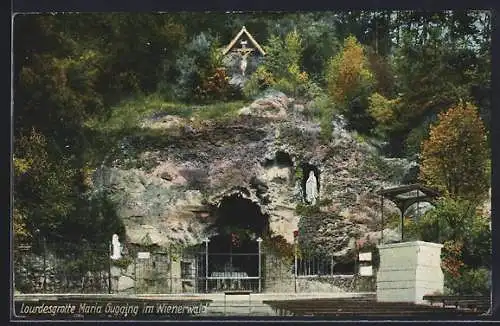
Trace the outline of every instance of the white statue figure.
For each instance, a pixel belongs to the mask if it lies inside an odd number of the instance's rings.
[[[242,54],[241,64],[240,62],[240,67],[242,75],[243,76],[245,76],[245,72],[247,67],[247,57],[246,59],[247,55],[245,53],[243,56]]]
[[[116,260],[121,258],[121,251],[122,247],[117,234],[113,234],[112,239],[112,252],[111,259]]]
[[[309,176],[306,182],[306,199],[311,205],[315,205],[316,204],[316,200],[318,196],[317,185],[317,181],[313,171],[309,171]]]

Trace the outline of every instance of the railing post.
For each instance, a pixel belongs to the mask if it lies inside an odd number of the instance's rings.
[[[381,236],[380,243],[383,244],[384,242],[384,229],[385,225],[384,220],[384,197],[382,194],[380,198],[381,200]]]
[[[208,293],[208,243],[211,241],[207,238],[204,239],[205,245],[205,293]]]
[[[169,253],[168,258],[169,256],[169,260],[170,272],[169,270],[170,276],[170,293],[173,293],[173,272],[172,270],[173,266],[172,245],[169,245]]]
[[[260,236],[257,240],[258,244],[258,281],[259,293],[261,293],[261,285],[262,281],[261,272],[261,242],[263,241],[261,237]]]
[[[296,294],[297,292],[297,284],[298,266],[297,247],[297,241],[295,237],[294,239],[294,277],[294,290]]]
[[[42,236],[43,255],[43,290],[42,288],[43,293],[46,293],[46,274],[47,264],[46,259],[47,261],[47,255],[46,240],[45,236]]]
[[[111,260],[112,250],[112,246],[111,241],[108,246],[108,255],[107,259],[108,261],[108,293],[111,294],[112,294],[112,285],[111,268],[111,264],[112,266]]]

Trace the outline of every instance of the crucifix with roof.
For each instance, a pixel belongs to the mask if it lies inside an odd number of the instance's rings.
[[[244,77],[247,66],[247,57],[253,53],[263,55],[264,57],[265,53],[262,48],[253,37],[247,30],[245,26],[243,26],[239,33],[235,36],[228,46],[225,47],[223,51],[223,55],[227,55],[229,52],[233,52],[237,53],[241,56],[240,69]]]

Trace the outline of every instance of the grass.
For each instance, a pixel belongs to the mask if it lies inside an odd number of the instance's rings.
[[[111,109],[111,117],[105,120],[90,120],[85,124],[90,128],[96,128],[102,130],[114,130],[135,128],[139,126],[141,120],[149,117],[169,115],[173,115],[185,118],[194,118],[198,120],[215,119],[224,119],[236,116],[238,110],[248,104],[244,101],[218,102],[200,105],[166,101],[156,94],[149,95],[125,100]]]
[[[85,123],[88,143],[88,159],[91,165],[99,164],[111,151],[117,150],[118,144],[124,137],[129,136],[133,139],[142,139],[146,142],[138,150],[140,151],[150,147],[156,147],[168,141],[170,137],[168,130],[156,130],[139,126],[143,119],[172,115],[187,119],[194,118],[193,124],[203,120],[214,120],[223,121],[235,117],[239,109],[249,103],[244,101],[220,102],[201,104],[193,104],[165,101],[158,93],[145,96],[139,96],[125,100],[110,109],[111,113],[106,119],[90,119]]]
[[[202,120],[209,119],[222,119],[231,118],[237,116],[237,111],[249,103],[248,102],[242,101],[236,101],[232,102],[222,102],[211,104],[205,105],[198,107],[194,114],[195,117]]]

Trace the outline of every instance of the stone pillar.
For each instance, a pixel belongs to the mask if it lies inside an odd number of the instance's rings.
[[[441,268],[441,244],[432,243],[420,241],[408,242],[380,245],[379,244],[380,264],[377,275],[377,301],[384,302],[403,302],[424,303],[423,296],[433,294],[437,292],[443,293],[444,287],[444,277]]]
[[[182,293],[183,291],[182,287],[181,274],[181,262],[180,264],[181,258],[177,258],[179,259],[171,260],[171,273],[172,289],[172,293]]]

